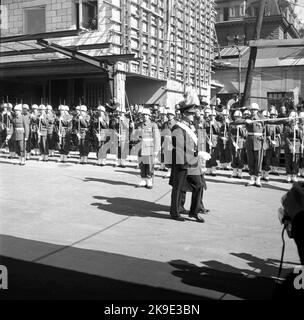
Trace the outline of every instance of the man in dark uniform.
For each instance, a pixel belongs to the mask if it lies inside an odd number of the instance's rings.
[[[26,163],[26,157],[25,152],[26,154],[25,146],[27,139],[28,141],[29,133],[29,125],[28,118],[23,115],[22,114],[22,106],[23,105],[19,104],[14,107],[15,114],[15,116],[12,120],[12,124],[11,129],[10,136],[15,142],[16,152],[19,157],[19,164],[21,165],[25,165]]]
[[[39,161],[48,161],[49,149],[48,141],[47,140],[48,125],[48,120],[46,112],[46,106],[44,105],[40,105],[39,107],[40,117],[39,115],[38,130],[38,141],[39,145],[40,153]]]
[[[219,147],[219,155],[220,165],[221,169],[228,170],[230,170],[230,164],[232,160],[231,158],[231,154],[229,140],[228,134],[229,132],[229,125],[230,121],[229,117],[229,113],[227,109],[224,109],[221,114],[222,115],[220,123],[219,142],[218,141]]]
[[[208,160],[211,156],[203,152],[198,152],[198,140],[193,123],[196,110],[196,105],[192,103],[186,102],[187,98],[185,102],[180,104],[180,109],[182,116],[181,122],[178,122],[172,129],[172,143],[173,147],[172,154],[172,170],[170,180],[170,185],[172,186],[170,214],[173,220],[184,221],[184,219],[181,215],[185,198],[185,191],[192,191],[191,207],[189,213],[189,217],[194,217],[199,222],[204,222],[202,215],[204,211],[202,204],[203,191],[206,186],[202,171],[201,164],[202,159],[198,155],[204,155],[204,160]]]

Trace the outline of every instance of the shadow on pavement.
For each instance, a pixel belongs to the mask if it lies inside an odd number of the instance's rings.
[[[270,300],[278,297],[277,293],[283,285],[276,285],[276,281],[271,277],[276,277],[280,267],[274,266],[271,262],[260,259],[244,253],[245,254],[238,254],[238,256],[251,258],[248,265],[251,266],[256,264],[260,269],[256,272],[251,270],[241,269],[216,261],[204,261],[201,263],[205,266],[199,267],[186,261],[180,260],[171,261],[170,264],[177,269],[172,274],[180,278],[183,283],[193,286],[211,290],[216,290],[224,293],[220,299],[231,299],[231,297],[235,297],[247,300]],[[292,269],[285,269],[283,273],[287,273]]]
[[[273,277],[277,275],[278,267],[270,260],[264,260],[245,253],[232,253],[232,255],[248,260],[248,265],[259,268],[253,271],[241,269],[216,261],[204,261],[200,267],[183,260],[175,260],[167,263],[132,257],[124,255],[66,246],[14,237],[0,234],[1,251],[0,264],[6,266],[8,270],[8,282],[9,290],[0,290],[0,300],[7,299],[72,299],[125,300],[158,300],[167,299],[181,300],[240,299],[268,300],[274,297],[275,287],[275,281],[269,276],[261,276],[270,273]],[[284,283],[279,289],[283,297],[287,289]],[[283,269],[285,274],[287,269]]]
[[[149,217],[167,219],[171,219],[169,214],[170,210],[170,207],[148,201],[128,198],[116,197],[111,198],[102,196],[94,196],[93,198],[100,201],[106,201],[106,204],[102,203],[92,203],[91,205],[96,207],[101,210],[107,211],[116,214],[126,216]],[[163,212],[165,213],[158,213]]]
[[[172,273],[172,267],[166,263],[159,262],[99,251],[60,246],[48,243],[0,235],[1,247],[0,263],[8,268],[8,290],[0,290],[0,300],[7,299],[80,299],[116,300],[157,300],[164,299],[179,300],[183,299],[187,300],[208,299],[208,298],[192,293],[177,281],[174,290],[158,287],[158,277],[164,279]],[[43,256],[41,262],[37,258],[33,261],[28,261],[32,257]]]
[[[105,179],[93,178],[87,177],[82,181],[87,182],[97,182],[106,184],[115,185],[119,185],[130,186],[135,187],[137,185],[133,184],[132,184],[122,181],[111,180]]]

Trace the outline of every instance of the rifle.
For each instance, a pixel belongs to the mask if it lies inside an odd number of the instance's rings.
[[[297,124],[297,120],[295,120],[294,126],[294,130],[293,135],[294,133],[293,140],[293,162],[295,161],[296,153],[295,154],[296,142],[296,134]]]
[[[239,132],[240,126],[237,126],[237,134],[236,143],[236,147],[235,145],[236,152],[235,156],[237,157],[238,153],[238,149],[239,137]]]

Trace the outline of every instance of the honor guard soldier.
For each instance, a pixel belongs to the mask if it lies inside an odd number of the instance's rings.
[[[141,180],[137,186],[138,187],[145,187],[148,189],[153,189],[153,184],[154,168],[155,160],[160,150],[160,134],[157,125],[151,121],[151,112],[149,108],[144,108],[142,112],[142,121],[137,130],[139,134],[140,139],[139,166],[140,170]]]
[[[72,117],[69,113],[69,107],[64,105],[59,106],[60,115],[57,121],[58,134],[59,142],[60,162],[66,162],[67,160],[68,155],[70,151],[71,138],[72,122]]]
[[[129,154],[129,139],[130,121],[126,116],[126,110],[120,107],[118,111],[119,120],[118,137],[118,166],[122,168],[126,168],[126,160]]]
[[[262,172],[261,179],[268,182],[269,181],[270,165],[270,159],[269,155],[270,155],[269,151],[270,147],[270,124],[265,124],[264,128],[264,132],[263,151],[262,168]],[[263,110],[262,115],[264,119],[268,119],[270,118],[270,114],[268,110]]]
[[[218,139],[220,131],[220,125],[216,120],[216,111],[207,108],[205,111],[206,119],[206,131],[207,147],[206,149],[207,153],[211,154],[211,159],[206,163],[207,173],[207,174],[211,174],[212,176],[216,176],[216,171],[218,155]]]
[[[250,179],[246,186],[253,186],[262,187],[261,180],[261,175],[262,163],[264,144],[264,126],[262,122],[256,121],[261,119],[258,113],[260,108],[257,103],[252,103],[250,108],[251,114],[251,119],[248,119],[242,122],[246,124],[247,135],[246,142],[246,148]]]
[[[285,163],[287,178],[287,183],[294,182],[298,182],[298,178],[300,159],[302,141],[303,133],[298,123],[298,115],[295,111],[291,111],[289,117],[292,121],[285,125],[283,135],[284,133],[285,143],[284,149],[285,153]]]
[[[230,122],[229,117],[229,113],[227,109],[222,110],[222,120],[220,124],[219,141],[219,147],[218,145],[219,153],[219,157],[220,165],[221,169],[228,170],[230,170],[231,156],[230,146],[229,141],[229,126]]]
[[[300,162],[299,177],[300,175],[303,179],[304,177],[304,113],[303,111],[299,113],[299,126],[301,130],[302,134],[301,141],[301,147]]]
[[[283,124],[269,124],[268,123],[267,128],[269,132],[269,136],[270,146],[267,152],[266,151],[268,159],[269,157],[270,167],[270,174],[279,175],[279,171],[278,170],[280,162],[280,156],[282,144],[282,142]],[[278,117],[278,113],[276,109],[273,107],[270,111],[270,119],[277,119]]]
[[[244,167],[243,171],[245,172],[249,172],[248,163],[246,148],[245,149],[246,143],[246,139],[245,140],[243,152],[244,163]],[[245,109],[243,113],[243,117],[242,118],[246,120],[246,119],[250,119],[251,117],[251,112],[247,109]],[[246,136],[247,138],[247,131],[245,127],[246,132]]]
[[[175,126],[172,129],[172,143],[173,147],[172,154],[172,170],[169,184],[172,186],[170,215],[173,220],[182,221],[186,220],[181,215],[184,211],[184,207],[186,192],[191,192],[192,194],[189,217],[194,218],[199,222],[204,222],[203,215],[205,211],[202,200],[203,196],[203,191],[206,187],[201,165],[202,161],[206,161],[210,159],[210,155],[198,150],[198,139],[193,121],[197,106],[199,102],[198,98],[196,99],[186,97],[186,100],[180,104],[180,109],[182,117],[180,122],[177,122]],[[197,100],[197,104],[192,104],[192,99],[194,102]]]
[[[38,131],[39,121],[39,117],[38,106],[37,104],[33,104],[31,107],[32,110],[30,122],[30,142],[29,142],[27,151],[30,152],[32,152],[33,155],[38,155],[39,153]]]
[[[99,105],[97,109],[98,113],[98,115],[96,119],[95,118],[92,124],[93,128],[93,129],[96,139],[95,138],[96,143],[97,157],[97,165],[100,166],[105,166],[106,164],[107,152],[108,148],[107,147],[107,143],[109,140],[109,117],[104,106]]]
[[[49,125],[47,116],[46,111],[46,106],[42,104],[41,104],[38,109],[40,113],[39,117],[38,128],[38,141],[39,145],[40,153],[39,161],[43,161],[47,162],[48,161],[49,151],[49,147],[47,139],[48,127]]]
[[[11,129],[11,122],[13,118],[12,112],[8,110],[10,110],[13,106],[9,103],[4,103],[3,106],[3,110],[1,115],[2,133],[2,144],[7,145],[7,148],[6,153],[9,153],[9,158],[13,158],[14,156],[14,148],[13,143],[11,139],[7,139],[10,133]],[[10,109],[10,104],[11,106],[11,108]]]
[[[176,124],[175,117],[175,111],[170,109],[168,109],[166,113],[167,114],[167,118],[168,120],[162,125],[161,130],[161,162],[163,166],[163,168],[162,166],[163,171],[167,172],[164,178],[169,178],[171,174],[169,171],[170,166],[171,168],[172,160],[172,129],[175,125]]]
[[[232,164],[233,172],[231,177],[234,178],[242,179],[242,174],[244,166],[244,150],[246,135],[246,130],[244,125],[240,124],[235,124],[242,119],[242,113],[240,110],[236,110],[234,113],[235,122],[229,125],[229,133],[230,147],[232,154]]]
[[[31,116],[28,104],[23,104],[22,107],[22,114],[28,119],[26,120],[30,125],[31,120]],[[28,139],[26,143],[26,160],[30,160],[31,156],[31,150],[30,139]]]
[[[47,144],[49,148],[49,156],[51,156],[51,157],[55,155],[55,141],[54,130],[56,118],[53,112],[53,110],[52,106],[48,104],[46,107],[46,113],[48,125],[47,132]]]
[[[78,125],[77,134],[79,146],[80,162],[78,163],[83,164],[87,164],[88,155],[90,150],[89,133],[90,121],[90,117],[87,113],[87,107],[86,105],[82,105],[81,107],[80,105],[80,114],[78,118]]]
[[[15,142],[16,152],[19,157],[19,164],[21,165],[25,165],[26,163],[26,151],[25,146],[27,139],[28,141],[29,133],[29,127],[28,118],[23,115],[22,114],[22,104],[17,104],[14,109],[15,113],[15,117],[12,119],[12,123],[10,135],[11,139]]]
[[[6,114],[5,112],[3,116],[4,118],[4,122],[6,126],[6,141],[7,141],[8,149],[9,154],[8,159],[13,159],[15,156],[16,152],[16,148],[14,139],[8,139],[7,137],[9,136],[11,137],[10,133],[12,129],[12,122],[14,115],[13,109],[13,105],[11,103],[7,103],[6,105],[7,109]]]

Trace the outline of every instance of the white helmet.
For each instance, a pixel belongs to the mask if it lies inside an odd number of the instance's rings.
[[[14,111],[22,111],[22,104],[17,104],[16,106],[15,104]]]
[[[304,111],[303,111],[299,113],[299,118],[300,118],[304,119]]]
[[[88,112],[87,111],[87,106],[85,105],[81,105],[80,107],[80,111]]]
[[[222,111],[222,115],[229,115],[229,113],[227,109],[225,109]]]
[[[151,116],[151,112],[150,109],[146,108],[143,108],[142,114],[144,115],[148,115]]]
[[[46,110],[53,110],[52,106],[48,104],[46,107]]]
[[[28,104],[24,104],[23,103],[22,108],[25,109],[29,110],[29,108]]]
[[[268,110],[264,110],[262,113],[263,116],[266,117],[270,117],[270,112],[269,114]]]
[[[234,113],[234,117],[242,117],[242,112],[240,110],[236,110]]]
[[[289,115],[289,118],[297,118],[298,116],[297,112],[295,111],[291,111]]]
[[[38,105],[36,104],[34,104],[30,107],[34,110],[38,109]]]
[[[256,103],[251,103],[250,109],[253,110],[259,110],[260,108],[258,104]]]
[[[97,109],[99,111],[105,112],[106,110],[104,106],[100,105],[99,105]]]

